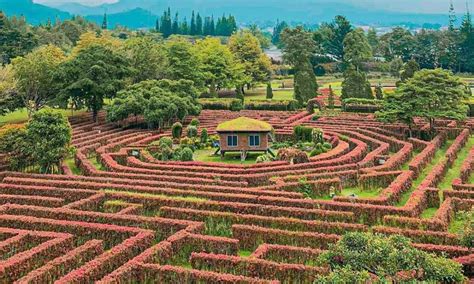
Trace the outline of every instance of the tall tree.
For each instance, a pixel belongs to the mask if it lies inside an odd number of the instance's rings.
[[[354,66],[350,65],[344,73],[344,80],[342,83],[342,92],[341,99],[357,98],[366,99],[374,99],[372,92],[370,82],[369,82],[365,73],[360,71]]]
[[[197,27],[195,13],[193,9],[192,14],[190,26],[190,35],[197,35]]]
[[[125,79],[130,75],[131,71],[129,62],[125,56],[109,48],[98,45],[92,45],[78,53],[75,57],[63,63],[58,73],[58,80],[62,85],[62,92],[64,100],[71,99],[80,101],[92,111],[92,117],[94,121],[97,121],[98,112],[103,108],[105,98],[113,98],[119,90],[123,88],[125,84]]]
[[[165,38],[169,37],[172,33],[172,27],[171,12],[169,7],[167,11],[165,10],[162,17],[161,18],[161,32]]]
[[[174,34],[178,34],[180,33],[179,24],[179,19],[178,12],[176,12],[173,22],[172,27],[172,32],[170,33]]]
[[[101,30],[107,30],[108,28],[107,13],[104,13],[102,24],[101,28],[103,29]]]
[[[459,58],[461,67],[460,66],[460,71],[465,72],[474,72],[474,63],[472,59],[474,56],[474,29],[471,16],[468,8],[465,16],[464,16],[462,24],[460,28],[460,54]]]
[[[312,37],[312,33],[305,30],[300,26],[293,29],[285,29],[281,34],[281,38],[283,45],[283,55],[285,61],[294,67],[295,71],[294,83],[295,87],[295,98],[301,104],[305,103],[316,96],[318,87],[311,63],[310,64],[310,59],[316,50],[316,45]]]
[[[0,13],[0,64],[5,64],[10,63],[11,59],[19,56],[23,56],[32,51],[37,45],[37,40],[36,36],[32,33],[28,27],[21,28],[11,22],[5,15],[1,10]]]
[[[448,29],[450,31],[454,31],[457,19],[456,13],[454,7],[454,5],[452,0],[450,0],[449,16],[449,20]]]
[[[272,38],[271,42],[275,45],[279,47],[281,42],[280,38],[282,31],[286,29],[288,26],[288,25],[285,21],[279,22],[281,21],[277,21],[277,23],[273,30]]]
[[[462,120],[466,119],[468,107],[463,103],[468,97],[467,87],[462,82],[459,77],[454,76],[450,71],[440,69],[432,70],[425,69],[415,73],[414,77],[401,84],[394,94],[386,94],[386,100],[382,110],[377,114],[380,119],[386,121],[400,121],[406,123],[411,127],[414,123],[414,117],[422,117],[429,121],[432,130],[436,119],[447,119]]]
[[[202,63],[202,68],[206,84],[209,88],[211,94],[215,94],[217,89],[228,88],[239,86],[242,84],[243,70],[243,66],[237,61],[232,53],[227,46],[222,44],[218,38],[208,38],[198,41],[196,44],[197,53]]]
[[[203,22],[202,18],[199,13],[198,13],[196,17],[196,35],[202,35],[203,33]]]
[[[13,69],[19,96],[20,96],[24,106],[27,109],[29,116],[53,101],[57,100],[57,91],[54,76],[60,64],[65,60],[65,56],[62,50],[55,46],[50,45],[41,47],[28,54],[24,57],[18,57],[12,61]]]
[[[359,70],[363,62],[369,60],[372,56],[372,50],[363,30],[361,29],[355,29],[346,35],[344,42],[344,60],[349,63],[353,64],[357,70]]]
[[[10,112],[12,112],[24,106],[20,96],[18,95],[17,82],[15,78],[13,69],[11,65],[7,65],[0,68],[0,115],[4,115]]]
[[[353,28],[349,21],[343,16],[337,15],[332,23],[324,23],[321,27],[318,32],[321,33],[321,38],[323,39],[322,44],[324,51],[339,60],[344,60],[344,40],[347,35],[353,30]]]
[[[260,46],[259,40],[249,31],[240,31],[230,37],[228,45],[235,58],[243,65],[244,69],[245,79],[243,83],[249,86],[255,83],[267,81],[270,79],[271,71],[271,61],[263,52]]]
[[[405,29],[400,27],[395,27],[391,32],[386,34],[381,37],[380,42],[380,46],[383,54],[386,60],[389,61],[393,60],[395,58],[402,58],[404,62],[408,61],[412,58],[413,50],[416,44],[414,36],[409,31]]]
[[[181,38],[177,38],[167,41],[165,44],[166,55],[168,63],[166,70],[166,78],[173,80],[178,80],[182,79],[194,81],[194,86],[200,89],[204,89],[204,77],[202,69],[202,64],[195,48],[189,41]]]
[[[132,77],[132,82],[136,83],[147,80],[160,79],[165,78],[166,70],[168,63],[166,54],[161,44],[157,43],[153,38],[144,36],[146,37],[138,37],[132,38],[126,41],[123,48],[124,53],[129,60],[134,71]]]
[[[379,45],[379,41],[376,30],[372,27],[373,28],[370,28],[367,34],[367,39],[372,49],[372,53],[375,55],[377,53]]]

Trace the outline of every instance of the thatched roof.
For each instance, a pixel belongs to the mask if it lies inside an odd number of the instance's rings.
[[[224,122],[218,125],[216,129],[217,132],[270,132],[274,129],[269,123],[262,121],[246,117],[239,117],[239,118],[232,120]]]

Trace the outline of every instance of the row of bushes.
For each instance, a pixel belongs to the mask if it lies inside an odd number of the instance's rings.
[[[383,102],[382,100],[368,99],[352,98],[347,99],[343,100],[342,105],[342,109],[347,112],[373,113],[381,109]]]
[[[202,105],[203,109],[214,110],[224,110],[239,111],[244,109],[249,110],[255,110],[278,111],[294,111],[298,109],[298,102],[295,100],[282,101],[266,100],[255,100],[247,101],[244,105],[240,99],[225,98],[223,99],[201,98],[203,99],[199,99],[199,103]]]

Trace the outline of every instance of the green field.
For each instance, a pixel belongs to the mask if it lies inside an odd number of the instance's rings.
[[[28,119],[28,115],[26,109],[22,109],[10,113],[4,116],[0,116],[0,126],[4,125],[5,124],[12,124],[26,122]],[[69,117],[84,113],[87,112],[84,110],[76,111],[72,112],[70,109],[54,109],[55,112],[58,112],[63,114],[68,117]]]
[[[256,89],[248,91],[247,91],[245,95],[245,99],[246,101],[255,100],[266,100],[266,89]],[[293,98],[294,91],[292,90],[274,90],[273,93],[273,100],[279,101],[283,101],[292,100]]]
[[[194,154],[194,161],[207,162],[223,163],[234,164],[255,164],[257,157],[264,153],[249,153],[246,160],[243,163],[240,158],[240,153],[226,153],[224,158],[222,159],[220,155],[213,155],[217,149],[206,150],[196,150]]]

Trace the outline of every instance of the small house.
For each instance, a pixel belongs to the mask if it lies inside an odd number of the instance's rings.
[[[245,117],[239,117],[239,118],[221,123],[217,126],[216,131],[220,137],[220,151],[222,156],[224,156],[226,152],[242,152],[242,158],[244,161],[248,152],[269,152],[270,148],[270,141],[273,128],[269,123]]]

